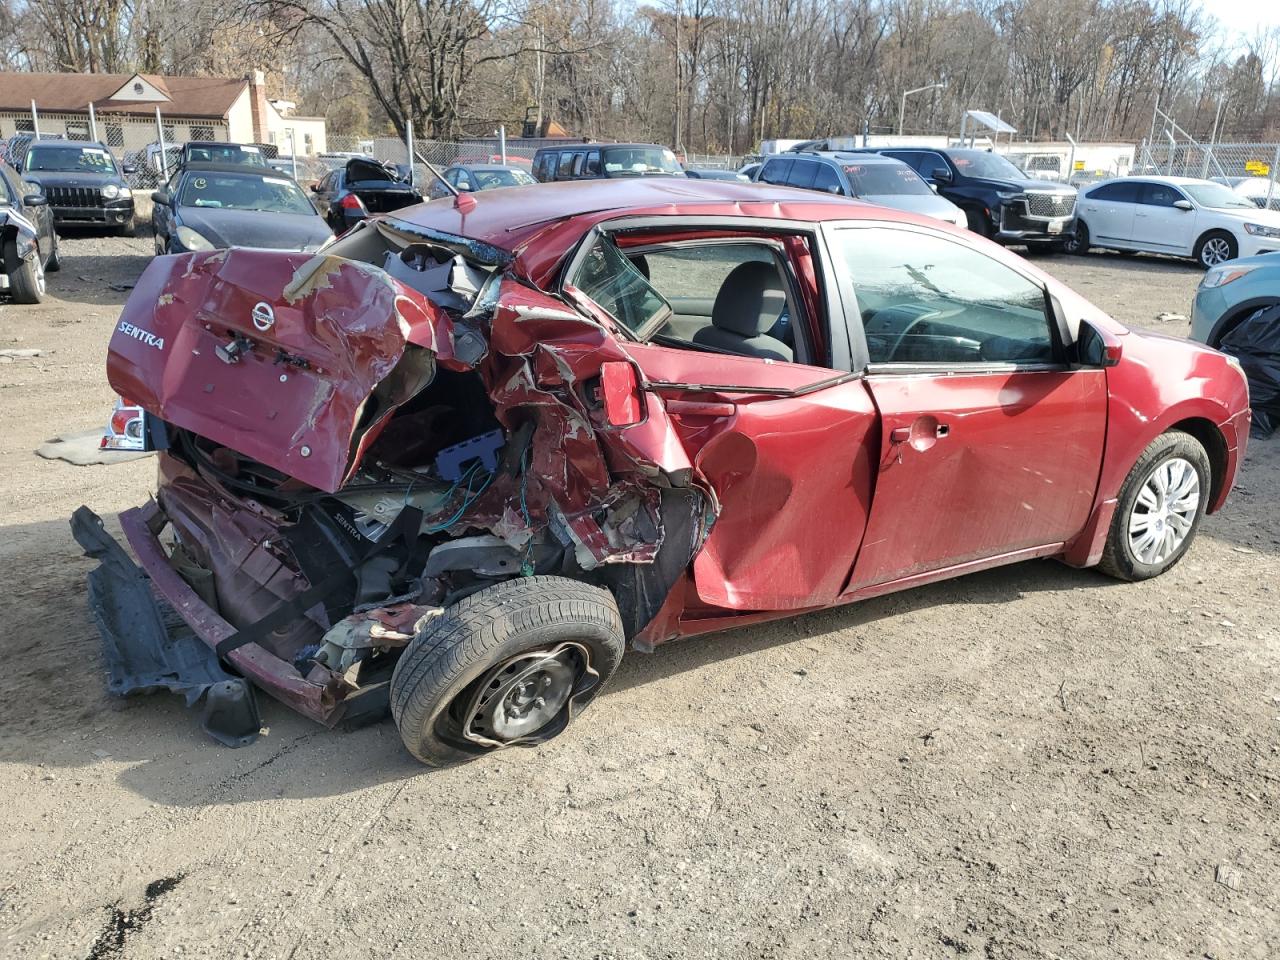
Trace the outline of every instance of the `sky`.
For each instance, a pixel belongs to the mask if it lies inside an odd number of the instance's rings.
[[[1228,33],[1238,35],[1251,36],[1257,28],[1280,27],[1280,4],[1273,0],[1201,0],[1205,10],[1216,18]]]

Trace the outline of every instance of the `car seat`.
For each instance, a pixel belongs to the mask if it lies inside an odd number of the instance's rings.
[[[766,333],[772,329],[787,306],[786,296],[776,266],[771,262],[749,261],[738,265],[730,272],[721,285],[712,308],[711,325],[700,330],[692,337],[695,343],[736,354],[792,362],[795,355],[789,346]]]

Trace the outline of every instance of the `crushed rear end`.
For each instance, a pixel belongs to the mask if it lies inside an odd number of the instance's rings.
[[[373,220],[315,255],[235,250],[156,258],[140,279],[111,338],[107,373],[114,389],[146,411],[151,443],[161,450],[155,500],[120,515],[120,523],[158,607],[166,608],[228,668],[292,707],[325,725],[385,712],[389,679],[398,654],[422,624],[462,597],[503,579],[548,573],[606,586],[617,599],[628,634],[635,637],[653,620],[705,535],[716,502],[674,439],[660,404],[640,395],[634,365],[610,332],[515,275],[505,252],[394,221]],[[97,616],[109,656],[137,641],[117,620]],[[90,514],[72,526],[87,552],[103,551]],[[90,601],[98,608],[110,602],[106,585]]]

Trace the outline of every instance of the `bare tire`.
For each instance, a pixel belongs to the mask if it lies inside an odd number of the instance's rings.
[[[970,208],[966,208],[965,212],[968,224],[968,229],[982,236],[990,238],[992,234],[991,228],[986,216],[982,211]]]
[[[1184,556],[1194,539],[1209,500],[1211,472],[1207,454],[1200,442],[1188,434],[1176,430],[1160,435],[1144,450],[1123,484],[1100,565],[1102,571],[1118,579],[1134,581],[1152,578],[1169,570]]]
[[[533,746],[555,737],[595,698],[621,662],[625,646],[623,623],[612,595],[606,590],[559,577],[536,576],[500,582],[458,601],[424,626],[408,645],[397,664],[390,685],[391,712],[408,751],[431,767],[455,764],[506,746]]]
[[[1222,263],[1236,258],[1238,254],[1238,246],[1234,237],[1226,231],[1217,230],[1208,232],[1198,240],[1193,253],[1194,259],[1203,267],[1207,269]]]
[[[21,304],[39,304],[45,297],[45,273],[42,258],[38,250],[33,255],[20,262],[17,268],[10,275],[10,289],[13,302]]]

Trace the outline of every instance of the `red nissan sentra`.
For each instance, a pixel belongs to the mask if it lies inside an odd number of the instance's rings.
[[[1051,556],[1131,581],[1163,574],[1188,551],[1203,516],[1223,506],[1244,451],[1250,418],[1245,378],[1232,358],[1186,341],[1129,330],[1026,262],[972,233],[890,209],[771,186],[658,178],[519,187],[444,199],[368,220],[316,254],[235,250],[157,257],[136,285],[109,346],[108,378],[117,392],[147,412],[147,438],[160,451],[157,499],[119,517],[141,571],[85,507],[72,520],[78,540],[103,563],[90,578],[92,601],[117,693],[165,686],[204,703],[206,728],[228,743],[253,739],[258,716],[244,679],[324,725],[391,713],[411,754],[436,766],[554,737],[599,694],[629,647],[646,652],[667,641],[844,603],[1020,560]]]

